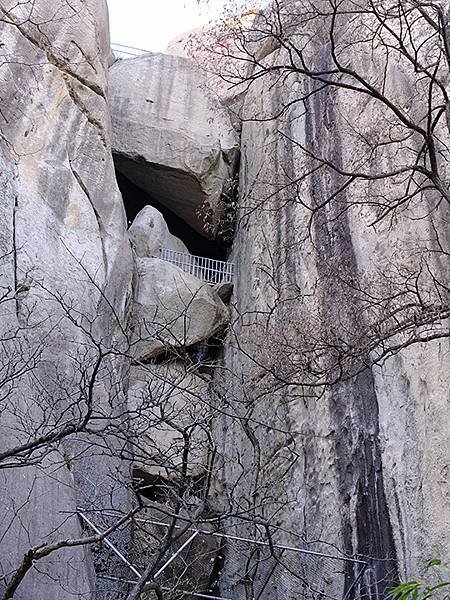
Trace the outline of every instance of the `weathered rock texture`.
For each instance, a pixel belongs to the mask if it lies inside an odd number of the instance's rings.
[[[195,373],[195,369],[189,369],[183,361],[179,359],[165,363],[131,367],[128,401],[129,411],[132,419],[136,445],[135,454],[135,467],[141,473],[173,480],[183,481],[185,467],[187,477],[198,477],[203,473],[207,463],[207,447],[204,429],[208,426],[209,413],[208,406],[208,380]],[[188,449],[188,465],[183,465],[183,451],[187,443]],[[183,438],[183,430],[190,433],[187,441]]]
[[[118,170],[160,203],[173,211],[203,235],[214,237],[221,212],[220,197],[226,190],[233,173],[237,155],[237,142],[228,114],[206,88],[206,76],[192,62],[184,58],[159,54],[151,54],[140,58],[117,61],[110,70],[110,87],[109,100],[113,126],[113,149]]]
[[[227,107],[234,127],[237,131],[241,131],[243,102],[248,88],[247,78],[251,75],[254,69],[253,61],[260,61],[277,48],[279,44],[274,37],[259,34],[260,20],[265,18],[261,10],[254,8],[237,15],[227,16],[217,22],[182,33],[169,42],[166,52],[171,55],[186,57],[192,61],[207,75],[207,84],[211,94],[218,98],[221,104]]]
[[[172,264],[156,258],[136,258],[138,279],[137,288],[134,299],[133,320],[133,355],[142,360],[155,356],[172,348],[181,348],[193,345],[210,337],[226,324],[227,318],[227,309],[215,291],[207,284]]]
[[[403,168],[414,162],[422,141],[373,97],[302,76],[286,51],[275,49],[272,36],[248,39],[260,69],[247,92],[224,100],[243,104],[239,222],[233,253],[237,270],[224,362],[211,386],[211,347],[201,344],[225,327],[229,314],[224,302],[231,290],[209,285],[152,255],[162,246],[186,252],[154,207],[141,210],[127,235],[124,210],[115,180],[106,89],[109,44],[104,0],[41,0],[35,4],[1,0],[0,213],[0,356],[1,440],[0,469],[1,592],[31,546],[82,535],[76,507],[125,511],[131,506],[127,489],[131,467],[154,483],[164,480],[165,492],[146,513],[153,518],[176,506],[189,524],[204,515],[233,515],[237,534],[265,535],[267,522],[274,540],[324,551],[369,558],[369,569],[351,598],[384,599],[395,578],[415,576],[428,558],[448,556],[449,482],[447,347],[442,340],[449,309],[443,283],[449,278],[444,261],[448,215],[433,185],[417,191],[422,171],[406,184]],[[228,115],[206,88],[206,76],[186,58],[158,54],[115,62],[110,71],[113,149],[119,171],[206,236],[214,237],[222,197],[238,151]],[[253,597],[262,587],[267,600],[297,599],[305,581],[339,599],[348,591],[356,572],[353,564],[298,558],[291,570],[274,563],[271,555],[236,541],[225,543],[225,560],[219,569],[224,597]],[[126,586],[118,582],[108,589],[95,578],[103,566],[106,576],[127,577],[109,555],[86,548],[58,550],[29,570],[14,599],[126,598]],[[359,40],[339,55],[382,89],[414,123],[424,123],[423,107],[434,97],[409,66],[366,43],[367,22],[359,23],[337,20],[338,40]],[[293,37],[316,74],[329,71],[333,58],[322,15],[316,21],[291,0],[282,33]],[[348,171],[389,172],[400,167],[399,176],[346,179]],[[443,129],[437,136],[437,166],[449,160]],[[415,193],[395,208],[390,204],[407,186]],[[146,534],[162,541],[165,529],[151,524]],[[199,538],[194,557],[218,550],[215,541],[202,550]],[[212,571],[210,562],[198,575],[206,586]],[[145,568],[147,547],[136,558]],[[130,534],[122,532],[117,541],[131,542]],[[313,587],[308,596],[319,599],[321,591]]]
[[[161,213],[149,205],[141,210],[134,220],[128,231],[131,243],[138,257],[158,257],[161,248],[166,248],[178,252],[190,254],[184,243],[178,238],[171,234],[165,221]]]
[[[106,98],[107,60],[110,52],[106,3],[102,0],[57,0],[19,3],[3,0],[0,4],[0,24],[2,45],[0,67],[1,107],[0,125],[1,285],[5,295],[1,304],[2,360],[1,451],[6,453],[1,466],[23,463],[23,467],[1,469],[0,502],[1,571],[7,582],[31,546],[81,536],[81,528],[74,509],[82,501],[87,476],[97,490],[98,507],[110,506],[113,496],[126,511],[127,495],[113,490],[126,475],[116,454],[114,438],[102,433],[100,445],[94,434],[87,445],[64,435],[64,427],[76,427],[89,411],[86,382],[95,377],[95,414],[107,424],[124,399],[120,384],[123,362],[106,357],[94,371],[100,348],[106,349],[118,341],[118,322],[125,313],[132,269],[122,200],[116,185],[110,143],[110,123]],[[92,598],[96,587],[89,549],[81,547],[56,551],[29,571],[13,598],[20,600],[66,599],[70,597]],[[37,437],[55,435],[52,444],[36,444]],[[30,451],[12,452],[14,447],[30,443]],[[95,426],[102,431],[101,420]]]
[[[448,555],[450,506],[448,492],[449,447],[446,441],[449,417],[448,378],[448,345],[441,339],[394,349],[422,331],[418,328],[376,345],[371,327],[379,320],[378,338],[409,317],[410,301],[422,320],[422,302],[437,314],[447,304],[432,282],[449,280],[439,245],[445,243],[448,215],[435,190],[423,193],[420,201],[406,203],[393,219],[378,221],[385,198],[395,199],[404,189],[403,178],[348,183],[335,171],[317,167],[303,148],[340,166],[344,172],[373,168],[379,172],[410,163],[421,142],[414,134],[406,145],[401,136],[390,139],[373,157],[369,140],[385,140],[385,133],[394,130],[392,113],[369,96],[328,87],[320,91],[314,82],[295,73],[283,78],[276,74],[256,79],[246,96],[241,150],[240,219],[233,253],[237,268],[234,295],[233,330],[227,343],[224,391],[237,418],[222,418],[223,485],[222,499],[237,495],[236,506],[251,502],[254,513],[267,519],[273,526],[302,533],[307,540],[323,540],[348,553],[371,557],[370,569],[355,597],[385,598],[396,577],[413,577],[430,557]],[[410,67],[390,59],[384,89],[395,104],[404,108],[414,121],[420,121],[427,91],[415,81]],[[321,373],[338,380],[338,370],[326,370],[347,342],[362,351],[347,363],[344,380],[326,388],[314,387]],[[360,55],[357,69],[378,83],[384,68],[383,54],[375,49],[358,54],[353,46],[353,57],[345,55],[344,62]],[[318,73],[331,67],[330,46],[318,31],[312,32],[307,54]],[[269,598],[297,597],[298,583],[293,577],[275,579],[265,590]],[[269,67],[289,63],[289,56],[278,50],[263,63]],[[327,591],[340,598],[349,585],[336,576]],[[446,321],[436,323],[431,331],[438,337],[446,333]],[[277,532],[274,537],[301,546],[298,538]],[[408,278],[416,280],[421,301],[407,285]],[[354,26],[339,31],[340,36],[355,36]],[[312,582],[316,564],[302,572]],[[443,162],[449,162],[448,149],[441,147]],[[325,200],[337,194],[337,199],[326,205]],[[385,359],[373,364],[392,346]],[[233,567],[225,565],[225,573],[233,573]],[[299,35],[299,46],[306,40]]]

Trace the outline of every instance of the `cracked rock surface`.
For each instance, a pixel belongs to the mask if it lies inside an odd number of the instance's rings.
[[[89,348],[93,338],[109,344],[117,324],[105,308],[105,297],[117,315],[124,315],[132,270],[131,255],[122,200],[116,184],[110,145],[110,122],[106,99],[107,64],[110,53],[106,3],[102,0],[42,0],[35,3],[4,0],[0,3],[1,38],[0,85],[1,92],[0,141],[0,286],[16,295],[13,301],[1,303],[0,322],[2,339],[12,334],[14,339],[4,358],[19,365],[34,353],[37,358],[30,373],[19,376],[3,404],[0,436],[3,451],[33,439],[40,424],[39,435],[48,435],[69,418],[71,394],[77,394],[81,361],[90,364],[89,353],[82,359],[81,347]],[[69,471],[63,456],[72,453],[69,438],[64,448],[56,443],[40,463],[21,469],[3,469],[0,475],[0,536],[2,540],[1,570],[11,574],[33,544],[81,536],[80,524],[74,513],[87,476],[96,483],[112,469],[117,480],[122,476],[120,460],[110,456],[81,455]],[[92,561],[88,550],[80,548],[63,550],[39,561],[39,569],[31,569],[14,596],[17,600],[65,600],[68,596],[91,598],[94,592]],[[111,392],[106,376],[96,388],[96,408],[101,413]],[[120,377],[123,363],[112,359],[105,368]],[[118,406],[124,398],[119,391],[112,402]]]

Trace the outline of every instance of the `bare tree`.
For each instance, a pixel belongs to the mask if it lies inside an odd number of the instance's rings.
[[[233,564],[247,560],[245,589],[249,598],[259,578],[266,579],[283,572],[307,590],[322,590],[321,584],[309,582],[304,556],[294,560],[275,544],[289,535],[297,545],[306,541],[288,528],[280,528],[275,517],[287,501],[283,494],[268,492],[282,476],[287,478],[299,457],[294,442],[281,462],[286,473],[267,472],[264,456],[257,463],[242,455],[238,468],[244,477],[251,472],[252,483],[244,497],[238,482],[224,494],[217,477],[231,459],[228,448],[223,446],[222,423],[230,420],[257,446],[255,429],[273,430],[273,426],[254,420],[253,409],[241,396],[248,388],[232,390],[224,397],[216,379],[221,379],[228,369],[215,359],[206,357],[200,348],[185,346],[178,340],[161,355],[143,361],[136,357],[135,351],[149,335],[167,345],[167,326],[154,329],[157,323],[143,323],[141,337],[122,322],[88,270],[79,265],[93,291],[102,297],[101,310],[91,316],[79,311],[77,303],[68,295],[48,289],[36,279],[29,283],[46,301],[45,336],[41,322],[38,337],[31,324],[33,313],[1,343],[5,369],[12,365],[1,386],[3,421],[14,424],[16,438],[24,441],[1,448],[0,467],[12,476],[26,468],[50,469],[59,485],[74,486],[79,501],[75,510],[68,506],[65,521],[79,520],[82,536],[67,538],[62,523],[49,537],[30,544],[18,566],[2,575],[5,598],[15,597],[30,571],[44,572],[50,580],[56,563],[44,564],[45,559],[71,549],[84,547],[96,557],[97,577],[110,583],[109,592],[131,600],[152,592],[159,598],[173,598],[180,594],[219,594],[224,560],[230,560],[231,586],[241,586],[241,574]],[[39,388],[39,412],[25,414],[18,403],[10,382],[23,394],[29,379]],[[66,344],[73,340],[70,371],[64,363],[49,362],[47,355],[63,332]],[[123,383],[114,380],[124,372],[116,369],[117,359],[131,364],[127,405],[123,405]],[[119,455],[135,479],[118,474],[115,482],[109,463]],[[20,505],[9,512],[9,528],[22,519]],[[109,322],[116,335],[107,339],[99,323]],[[4,302],[14,304],[17,299],[12,291],[5,291]],[[221,340],[210,340],[212,356]],[[94,460],[97,472],[93,474],[85,469]],[[35,335],[27,337],[28,324]],[[237,410],[235,402],[242,404],[244,411]],[[321,549],[336,550],[322,543]],[[289,430],[281,433],[292,440]],[[107,555],[97,549],[104,545]],[[115,563],[110,557],[122,555]],[[70,477],[64,483],[63,471]],[[188,323],[188,315],[179,314]]]
[[[228,346],[224,392],[241,418],[251,417],[244,442],[230,421],[231,436],[238,441],[238,448],[229,449],[228,465],[247,457],[242,479],[235,470],[225,468],[227,481],[246,488],[241,501],[255,496],[269,477],[271,464],[280,449],[293,449],[298,460],[288,462],[296,485],[303,482],[296,500],[304,509],[281,510],[281,519],[296,520],[309,537],[316,535],[316,523],[324,524],[321,538],[334,539],[335,534],[324,496],[330,473],[316,465],[319,455],[336,469],[339,519],[342,523],[341,549],[374,559],[374,572],[365,580],[363,595],[384,595],[396,579],[396,551],[385,492],[380,441],[379,392],[375,387],[384,377],[391,378],[395,398],[396,366],[416,352],[418,366],[428,351],[439,365],[449,332],[448,243],[448,84],[449,10],[440,2],[314,2],[274,1],[251,21],[235,16],[249,6],[235,2],[223,23],[190,38],[186,52],[210,71],[212,87],[242,122],[242,147],[236,253],[238,263],[234,312]],[[323,411],[322,429],[314,411]],[[270,423],[273,428],[273,444],[269,442]]]
[[[2,574],[6,598],[18,594],[29,570],[54,579],[55,565],[44,561],[65,549],[85,546],[80,562],[96,555],[97,576],[112,585],[106,593],[130,599],[148,594],[166,598],[239,589],[249,599],[268,590],[275,578],[293,598],[351,594],[364,562],[349,562],[332,571],[326,553],[342,558],[368,557],[373,567],[362,588],[364,597],[380,597],[397,577],[394,550],[384,495],[372,369],[411,346],[447,337],[448,294],[442,263],[448,255],[442,230],[448,198],[448,139],[444,136],[449,53],[447,13],[438,3],[402,2],[386,7],[384,3],[275,2],[265,11],[251,14],[251,27],[234,18],[215,30],[220,80],[232,88],[227,101],[243,123],[242,141],[270,155],[271,169],[243,149],[238,234],[256,226],[259,246],[242,257],[224,358],[220,354],[224,337],[209,342],[219,346],[219,360],[205,358],[197,347],[185,343],[186,334],[173,334],[173,321],[188,321],[189,300],[169,324],[157,318],[132,331],[127,316],[119,313],[100,277],[69,252],[86,294],[97,299],[92,312],[81,310],[75,298],[29,273],[19,275],[20,287],[1,282],[2,335],[0,341],[0,391],[2,418],[13,425],[0,455],[0,469],[15,478],[26,468],[35,468],[37,487],[41,471],[50,474],[60,489],[75,488],[78,502],[67,507],[67,517],[47,538],[34,541],[30,526],[23,526],[29,542],[22,560]],[[24,23],[2,11],[3,18],[46,50],[49,63],[59,62],[59,56],[34,18],[34,3],[16,4],[28,13]],[[328,484],[333,502],[342,507],[343,519],[358,519],[358,531],[340,536],[327,518],[318,489]],[[371,244],[376,236],[391,249],[367,270],[353,243],[358,228],[366,227]],[[308,423],[324,403],[336,430],[318,430]],[[156,340],[165,351],[143,360],[136,348]],[[415,237],[410,245],[397,240],[398,223],[407,220]],[[252,261],[257,264],[257,293],[244,295]],[[284,542],[319,552],[292,559]],[[22,506],[13,503],[6,529],[21,522]],[[319,455],[336,459],[315,470],[308,466]],[[84,85],[74,68],[66,73],[73,86]],[[68,535],[64,526],[75,522],[80,536]],[[339,491],[329,480],[333,470],[338,471]],[[54,360],[63,347],[68,361]],[[29,409],[30,390],[38,401]],[[340,489],[355,496],[339,499]],[[12,256],[9,248],[2,258],[6,264]],[[33,501],[34,486],[24,503]]]

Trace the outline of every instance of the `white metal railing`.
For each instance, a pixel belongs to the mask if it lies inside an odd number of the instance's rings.
[[[117,43],[111,43],[111,48],[113,52],[117,59],[124,59],[137,57],[147,54],[151,51],[138,48]]]
[[[137,581],[123,578],[105,575],[99,575],[100,578],[124,582],[134,585],[138,583],[142,576],[141,574],[116,546],[112,543],[108,537],[104,537],[102,542],[109,547],[120,560],[138,577]],[[189,538],[177,549],[157,572],[153,576],[152,580],[161,576],[186,547],[188,547],[201,532],[196,529]],[[192,591],[179,590],[183,595],[210,600],[232,600],[222,596],[218,596],[200,592]],[[79,509],[77,509],[80,517],[95,533],[100,534],[104,533]],[[173,591],[173,585],[170,589],[162,584],[161,589],[165,591]]]
[[[234,269],[234,264],[231,262],[216,260],[204,257],[196,256],[190,254],[172,250],[167,248],[160,248],[159,256],[156,257],[176,265],[184,271],[204,281],[212,284],[223,283],[230,283],[233,281]]]

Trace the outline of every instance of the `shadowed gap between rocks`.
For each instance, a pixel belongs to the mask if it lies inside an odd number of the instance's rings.
[[[230,249],[231,241],[227,242],[219,237],[214,240],[210,240],[202,236],[189,225],[184,220],[169,209],[153,198],[140,188],[134,184],[125,176],[116,170],[116,177],[122,195],[129,227],[136,216],[146,205],[150,205],[157,209],[163,216],[171,233],[175,236],[182,240],[192,254],[218,260],[226,260]]]

